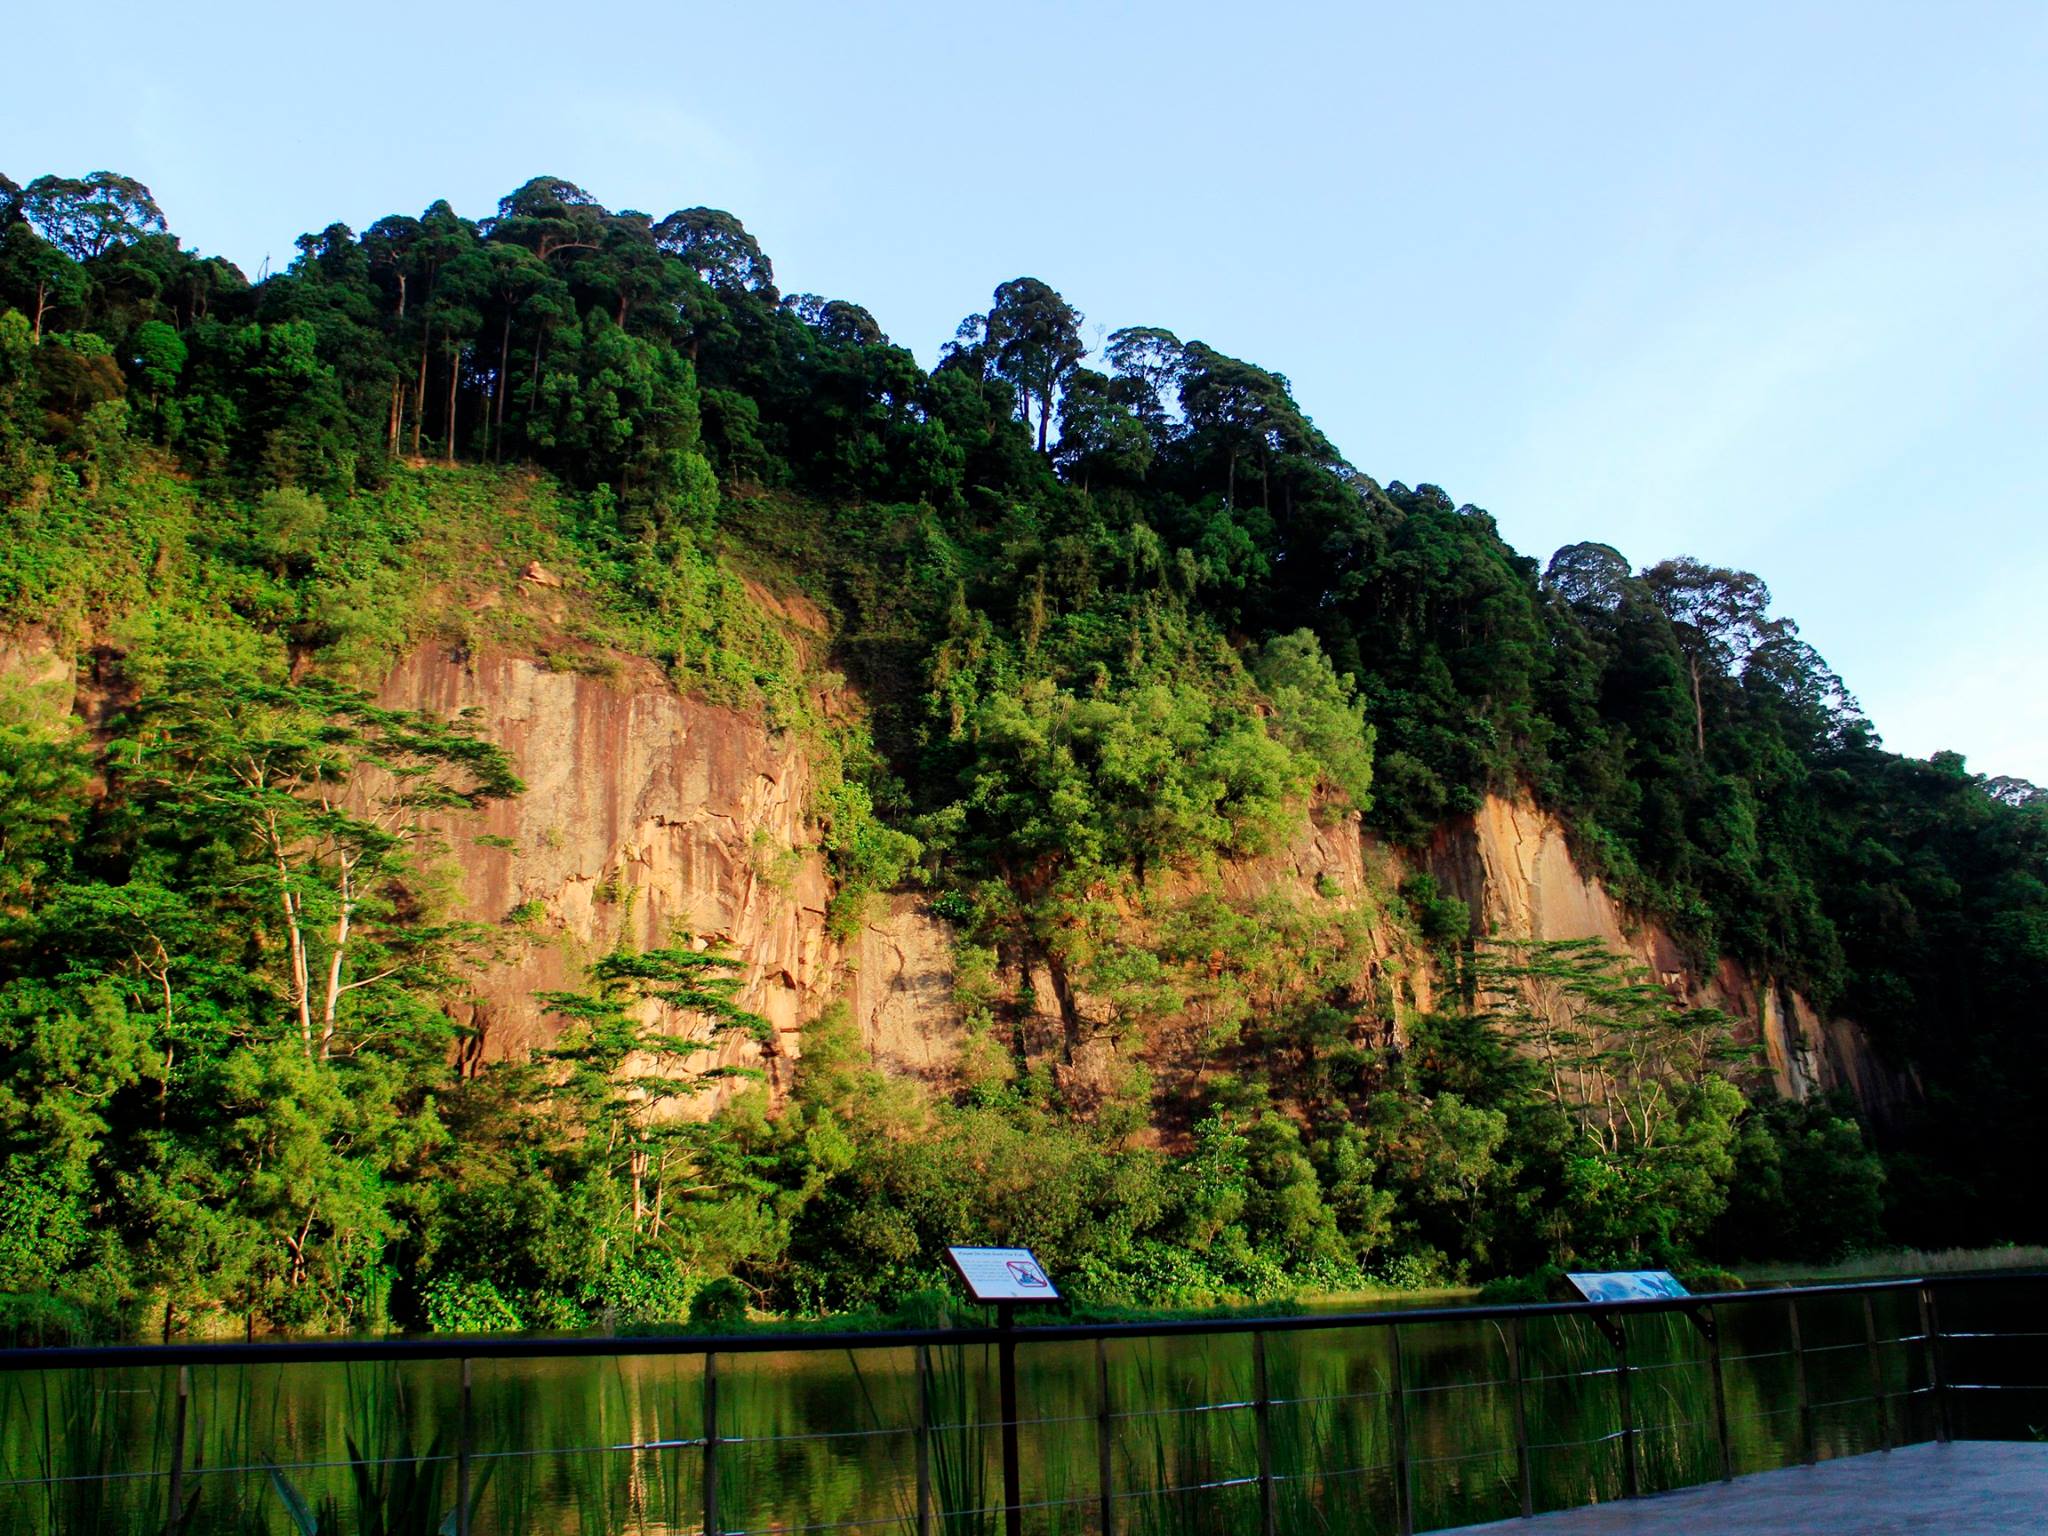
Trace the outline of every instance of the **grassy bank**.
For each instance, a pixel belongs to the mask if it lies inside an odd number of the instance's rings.
[[[2048,1245],[2008,1245],[1995,1247],[1928,1250],[1909,1248],[1886,1249],[1858,1255],[1830,1264],[1775,1262],[1737,1266],[1734,1272],[1748,1285],[1840,1282],[1982,1271],[2048,1269]]]

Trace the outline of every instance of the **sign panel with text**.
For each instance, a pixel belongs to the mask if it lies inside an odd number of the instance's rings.
[[[1685,1297],[1691,1293],[1667,1271],[1638,1271],[1634,1272],[1572,1273],[1566,1277],[1587,1301],[1605,1302]]]
[[[1059,1295],[1030,1250],[1022,1248],[950,1247],[947,1253],[975,1301],[985,1303],[1057,1301]]]

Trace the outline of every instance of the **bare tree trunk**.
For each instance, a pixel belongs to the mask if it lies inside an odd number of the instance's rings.
[[[504,318],[501,333],[501,346],[500,359],[495,380],[495,397],[492,403],[493,418],[490,434],[492,463],[499,462],[502,456],[503,413],[506,375],[509,364],[509,337],[511,318],[509,309]]]
[[[347,946],[351,936],[353,908],[355,904],[353,882],[353,864],[345,852],[340,859],[340,907],[337,919],[323,1002],[319,1058],[323,1061],[330,1061],[337,1024],[339,998],[342,994],[342,977]]]
[[[400,449],[402,379],[394,375],[392,386],[388,422],[388,453],[390,457],[397,457]]]
[[[455,463],[457,422],[458,392],[460,372],[460,348],[451,349],[449,360],[449,376],[446,418],[446,438],[444,448],[445,462],[451,466]]]
[[[1688,657],[1696,724],[1696,743],[1699,754],[1703,757],[1705,752],[1704,727],[1704,718],[1699,664],[1696,657]]]
[[[302,1047],[308,1060],[313,1059],[313,1032],[310,1003],[310,983],[308,962],[298,903],[291,890],[289,869],[274,814],[266,816],[264,824],[279,881],[281,905],[287,929],[292,1000],[297,1016],[302,1038]]]
[[[415,416],[412,435],[412,457],[420,457],[427,373],[428,355],[431,327],[425,327],[423,331],[415,396]]]

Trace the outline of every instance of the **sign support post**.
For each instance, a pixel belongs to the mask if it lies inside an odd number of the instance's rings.
[[[1019,1438],[1014,1326],[1015,1320],[1015,1302],[997,1302],[997,1320],[1002,1336],[999,1346],[999,1382],[1006,1536],[1021,1536],[1021,1464]]]
[[[1059,1295],[1028,1248],[949,1247],[948,1255],[974,1301],[996,1309],[998,1334],[999,1392],[1003,1466],[1004,1536],[1022,1536],[1021,1459],[1019,1441],[1020,1418],[1016,1374],[1015,1310],[1017,1305],[1058,1301]]]

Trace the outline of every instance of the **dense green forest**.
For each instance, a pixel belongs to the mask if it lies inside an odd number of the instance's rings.
[[[290,268],[258,283],[175,238],[145,186],[99,173],[0,186],[0,614],[80,657],[79,685],[19,669],[0,691],[0,1277],[15,1307],[135,1329],[555,1326],[893,1305],[939,1284],[946,1241],[1029,1240],[1084,1299],[1144,1304],[1527,1272],[1547,1264],[1827,1256],[1884,1238],[1936,1244],[2040,1236],[2048,978],[2048,811],[2033,786],[1891,753],[1754,574],[1574,544],[1541,565],[1507,548],[1486,511],[1353,469],[1274,372],[1160,328],[1124,328],[1091,353],[1080,312],[1044,281],[1005,281],[927,371],[855,302],[778,292],[768,256],[726,212],[612,213],[568,181],[537,177],[474,220],[447,206],[304,235]],[[455,826],[521,786],[484,722],[380,708],[368,689],[422,639],[544,648],[565,641],[446,601],[513,559],[575,573],[574,656],[631,655],[809,740],[824,769],[813,815],[849,929],[875,891],[913,888],[955,927],[969,1045],[954,1098],[877,1074],[838,1013],[812,1023],[786,1105],[745,1084],[709,1122],[662,1113],[704,1076],[626,1077],[628,1061],[679,1056],[664,1022],[748,1034],[729,956],[687,944],[603,957],[578,991],[548,997],[563,1034],[535,1058],[460,1074],[454,1003],[520,915],[459,912],[446,887]],[[1493,791],[1529,793],[1565,820],[1581,861],[1700,958],[1731,953],[1860,1025],[1923,1089],[1870,1137],[1845,1104],[1777,1104],[1724,1028],[1589,946],[1494,943],[1424,877],[1372,904],[1187,896],[1218,861],[1265,848],[1303,817],[1355,815],[1393,846],[1417,845]],[[1025,1049],[995,975],[1024,956],[1112,1007],[1121,1030],[1198,1015],[1215,1068],[1162,1138],[1142,1066],[1078,1081]],[[1358,983],[1362,930],[1390,923],[1442,961],[1444,1008],[1390,1031]],[[747,596],[743,577],[801,586],[831,618],[831,656],[864,705],[826,713],[805,651]],[[1561,999],[1582,1027],[1559,1033],[1534,996]]]

